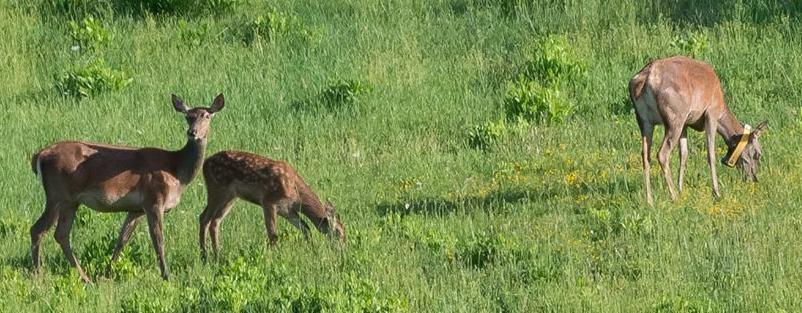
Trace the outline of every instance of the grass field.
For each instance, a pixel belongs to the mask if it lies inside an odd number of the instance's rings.
[[[802,312],[802,210],[802,169],[798,161],[802,126],[802,6],[798,1],[576,0],[447,0],[215,1],[152,0],[0,0],[0,121],[0,252],[0,312],[73,311],[172,312],[222,311],[365,312]],[[260,208],[239,201],[222,225],[223,258],[205,265],[200,259],[197,241],[198,216],[206,203],[202,177],[194,180],[177,208],[165,215],[165,237],[171,281],[162,282],[146,226],[140,225],[111,277],[102,274],[124,216],[81,208],[72,235],[73,248],[94,283],[82,285],[49,232],[43,242],[44,272],[31,274],[29,228],[44,210],[43,190],[29,166],[32,153],[53,142],[66,139],[179,149],[185,140],[185,121],[170,107],[171,92],[196,105],[206,105],[222,91],[227,105],[213,122],[207,155],[226,149],[244,150],[291,162],[320,196],[335,203],[347,229],[348,245],[341,248],[316,232],[309,243],[283,219],[279,224],[280,242],[268,247]],[[643,197],[639,134],[626,90],[628,81],[650,59],[686,53],[713,64],[723,81],[727,102],[741,122],[753,124],[768,118],[771,129],[761,138],[764,152],[759,184],[744,183],[736,170],[718,167],[723,199],[712,199],[702,135],[691,132],[686,188],[678,201],[671,202],[657,166],[652,166],[656,203],[650,208]],[[524,123],[505,121],[505,100],[513,83],[543,53],[545,38],[557,38],[578,66],[576,74],[553,84],[570,108],[555,120],[536,118]],[[507,125],[503,135],[476,146],[468,134],[487,122]],[[69,77],[93,80],[77,88]],[[719,138],[719,157],[726,151]]]

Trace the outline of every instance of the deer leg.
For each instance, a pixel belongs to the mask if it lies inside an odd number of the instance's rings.
[[[688,155],[687,129],[687,127],[683,127],[679,140],[679,162],[678,185],[678,192],[681,193],[683,189],[683,184],[684,176],[686,168],[686,163]]]
[[[264,221],[269,241],[271,245],[275,245],[277,238],[277,230],[276,225],[277,213],[279,209],[278,203],[271,201],[263,201],[262,205],[263,209],[264,217]]]
[[[642,151],[643,173],[645,189],[647,201],[648,205],[653,205],[653,200],[651,187],[650,180],[650,158],[653,136],[654,126],[650,124],[644,123],[639,120],[639,125],[641,130],[642,140]]]
[[[106,272],[109,276],[112,272],[112,265],[118,258],[121,251],[125,246],[129,240],[133,232],[138,224],[140,219],[144,214],[144,212],[129,212],[126,217],[123,223],[119,234],[118,239],[112,254],[111,259],[108,266]]]
[[[674,188],[670,168],[670,156],[674,147],[677,143],[682,131],[682,125],[678,126],[674,126],[666,125],[666,129],[664,139],[661,147],[658,153],[658,160],[661,166],[671,197],[672,201],[677,200],[677,194]]]
[[[31,243],[31,253],[33,268],[33,272],[37,272],[41,269],[40,248],[41,240],[44,235],[55,223],[59,217],[59,210],[58,212],[59,203],[55,201],[47,200],[44,211],[40,217],[30,229]]]
[[[716,198],[720,198],[721,197],[718,183],[716,170],[715,149],[715,139],[717,127],[716,120],[708,118],[705,127],[706,143],[708,155],[708,164],[710,168],[712,183],[713,193]]]
[[[69,262],[77,271],[82,281],[86,283],[91,283],[91,281],[85,273],[74,254],[70,244],[70,239],[69,237],[78,206],[77,204],[73,204],[65,207],[60,212],[55,233],[55,238]]]
[[[213,202],[210,201],[207,210],[209,210],[209,214],[207,222],[213,250],[214,257],[219,258],[220,243],[219,245],[219,228],[222,221],[225,217],[229,213],[235,199],[232,195],[227,197]],[[205,236],[201,238],[202,242],[202,254],[205,255]],[[204,232],[205,230],[203,225],[201,225],[201,231]]]
[[[169,279],[169,275],[165,259],[163,232],[162,224],[163,214],[161,208],[153,206],[154,207],[146,211],[149,229],[154,248],[157,254],[162,277],[165,281]]]

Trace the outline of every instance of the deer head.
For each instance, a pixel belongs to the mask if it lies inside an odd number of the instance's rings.
[[[173,106],[176,111],[184,114],[189,127],[187,133],[189,139],[197,141],[204,141],[207,136],[211,119],[215,113],[221,110],[224,106],[224,97],[221,92],[214,100],[210,107],[198,107],[190,109],[179,97],[173,94],[172,97]]]
[[[744,179],[747,181],[757,181],[757,174],[761,156],[761,147],[758,139],[767,127],[767,121],[763,121],[757,126],[755,130],[750,133],[748,142],[736,164],[736,167],[742,171],[744,175]]]
[[[327,201],[324,206],[325,211],[324,222],[322,232],[326,233],[330,236],[332,236],[338,239],[344,243],[346,239],[344,227],[339,217],[336,212],[335,207],[331,203]]]

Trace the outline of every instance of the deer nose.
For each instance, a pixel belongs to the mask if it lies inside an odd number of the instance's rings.
[[[191,137],[196,137],[197,133],[198,132],[194,129],[190,129],[187,131],[187,135]]]

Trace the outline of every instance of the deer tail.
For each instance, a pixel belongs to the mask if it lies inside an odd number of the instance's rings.
[[[39,154],[41,153],[37,152],[32,156],[31,165],[31,166],[33,173],[38,175],[39,173]]]
[[[39,151],[32,156],[31,165],[32,170],[34,174],[36,174],[39,180],[43,182],[42,166],[41,161],[41,156],[40,158],[41,151]]]
[[[646,83],[651,73],[653,67],[654,61],[650,61],[630,80],[629,85],[629,93],[630,99],[634,105],[635,101],[639,99],[643,94],[645,90]]]

